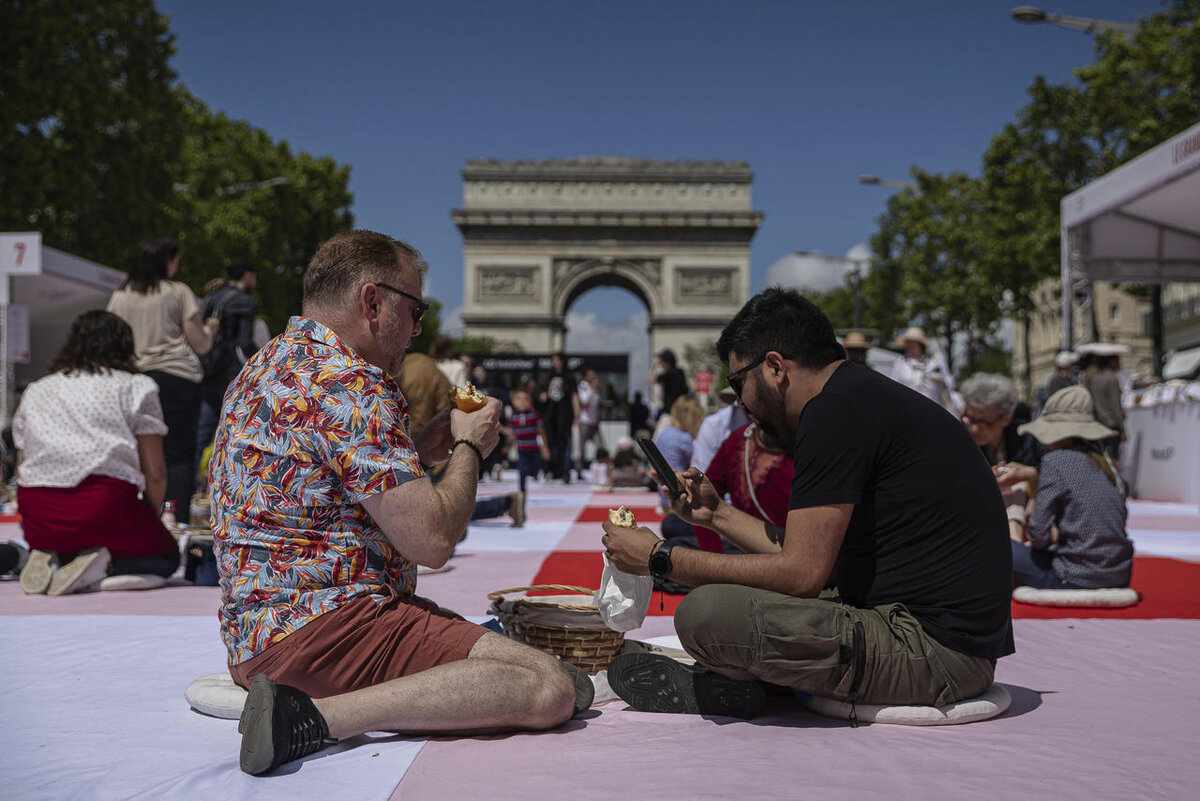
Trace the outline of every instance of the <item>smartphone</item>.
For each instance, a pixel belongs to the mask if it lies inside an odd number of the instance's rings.
[[[637,439],[638,444],[658,476],[660,481],[671,495],[678,497],[682,492],[677,476],[653,441],[648,438],[642,437]]]

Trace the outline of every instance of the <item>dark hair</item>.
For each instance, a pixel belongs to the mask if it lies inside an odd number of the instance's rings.
[[[455,349],[452,339],[446,335],[439,335],[434,341],[431,347],[430,352],[431,357],[438,361],[442,361],[453,358]]]
[[[303,288],[304,306],[306,310],[313,304],[335,307],[343,307],[364,283],[392,281],[405,264],[420,274],[427,265],[418,250],[407,244],[375,231],[357,230],[335,235],[322,244],[312,258],[304,274]]]
[[[242,258],[237,258],[230,261],[226,267],[226,273],[229,280],[234,281],[240,281],[247,272],[257,274],[257,270],[248,259]]]
[[[777,287],[771,287],[751,298],[725,327],[717,343],[717,351],[722,361],[728,363],[730,352],[736,352],[741,359],[749,361],[760,358],[770,351],[776,351],[807,369],[816,370],[845,357],[845,353],[836,336],[831,322],[817,306],[794,290]]]
[[[132,328],[119,316],[103,310],[94,310],[83,313],[73,321],[67,341],[48,366],[48,372],[69,372],[76,371],[93,374],[109,370],[120,370],[128,372],[137,372],[133,362],[135,354]]]
[[[151,236],[142,240],[128,277],[122,287],[141,294],[157,291],[159,282],[167,278],[167,270],[169,262],[179,255],[180,249],[178,242],[170,237],[162,236]]]

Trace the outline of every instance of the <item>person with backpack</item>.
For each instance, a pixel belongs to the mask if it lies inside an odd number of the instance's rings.
[[[253,334],[257,303],[253,295],[257,282],[257,271],[248,260],[239,258],[230,261],[226,268],[227,278],[211,289],[204,300],[202,314],[204,319],[215,318],[219,321],[211,350],[200,359],[203,369],[201,406],[197,431],[196,452],[201,455],[211,442],[217,427],[225,391],[240,371],[247,358],[258,349]]]

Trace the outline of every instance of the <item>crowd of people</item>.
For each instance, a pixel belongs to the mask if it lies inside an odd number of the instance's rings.
[[[765,707],[767,684],[859,703],[941,705],[977,696],[992,683],[997,660],[1013,652],[1009,599],[1015,583],[1052,589],[1128,587],[1134,550],[1125,530],[1125,489],[1111,443],[1121,437],[1120,404],[1112,409],[1113,357],[1065,354],[1035,411],[1025,407],[1009,377],[978,373],[959,386],[922,330],[905,330],[890,378],[866,366],[870,342],[858,331],[839,340],[824,313],[795,291],[772,288],[750,299],[725,328],[716,349],[729,370],[720,408],[706,416],[671,350],[660,351],[648,379],[661,406],[657,422],[640,396],[631,404],[630,429],[610,453],[600,434],[600,384],[594,370],[573,377],[559,353],[542,387],[530,376],[514,388],[493,387],[481,365],[467,366],[444,338],[426,354],[409,351],[429,305],[421,298],[422,257],[411,245],[381,234],[354,230],[321,245],[305,272],[303,308],[276,338],[261,343],[253,336],[255,271],[237,260],[201,303],[177,280],[179,244],[161,237],[144,241],[130,278],[103,310],[81,315],[47,375],[26,388],[12,425],[22,458],[16,483],[28,554],[0,545],[0,568],[14,563],[26,593],[58,595],[95,588],[146,588],[176,572],[180,550],[159,516],[169,504],[186,521],[201,451],[210,446],[211,529],[221,584],[219,622],[233,680],[250,691],[241,722],[243,770],[256,775],[368,730],[452,734],[547,729],[559,726],[592,703],[593,682],[578,669],[416,596],[417,567],[438,569],[448,561],[474,519],[507,515],[522,525],[529,482],[543,472],[564,483],[584,476],[601,486],[656,486],[633,440],[650,433],[680,482],[681,492],[659,491],[662,532],[604,524],[600,542],[614,566],[686,595],[675,616],[676,629],[695,666],[647,653],[622,654],[609,665],[610,686],[637,710],[753,716]],[[479,485],[514,450],[519,489],[496,497],[480,497]],[[451,388],[469,379],[489,395],[481,410],[462,412],[451,401]],[[572,442],[595,450],[592,468],[572,459]]]

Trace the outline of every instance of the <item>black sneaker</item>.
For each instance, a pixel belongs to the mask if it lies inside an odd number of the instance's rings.
[[[698,666],[687,665],[661,655],[646,653],[630,653],[617,655],[608,666],[608,680],[612,689],[634,709],[649,712],[717,715],[747,719],[755,717],[763,711],[765,704],[765,692],[761,682],[730,679]]]
[[[243,736],[240,755],[241,770],[252,775],[263,775],[288,762],[301,758],[337,741],[330,740],[327,723],[307,694],[293,687],[274,683],[264,674],[258,674],[252,684],[237,729]]]
[[[594,699],[595,688],[592,680],[587,672],[575,665],[564,660],[560,660],[562,667],[572,678],[575,691],[575,702],[573,708],[573,717],[589,709]]]

